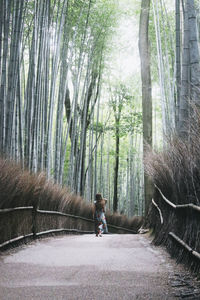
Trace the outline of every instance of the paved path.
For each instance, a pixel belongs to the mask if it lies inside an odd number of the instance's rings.
[[[169,278],[173,273],[174,264],[165,252],[159,248],[152,247],[149,240],[145,237],[141,235],[131,235],[106,235],[97,238],[93,235],[73,235],[50,238],[34,242],[26,246],[4,253],[0,257],[0,300],[49,299],[55,300],[70,299],[97,299],[101,300],[130,299],[148,299],[157,300],[174,299],[172,289],[169,283]]]

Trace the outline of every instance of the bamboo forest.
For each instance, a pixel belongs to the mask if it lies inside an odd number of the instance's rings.
[[[32,174],[44,174],[46,179],[67,189],[72,193],[82,197],[89,203],[93,203],[95,194],[101,192],[108,201],[108,207],[111,212],[118,212],[129,217],[146,215],[152,199],[154,184],[158,185],[166,195],[172,195],[177,203],[187,203],[188,199],[199,206],[199,156],[200,144],[199,140],[200,116],[199,112],[200,90],[200,60],[199,56],[200,34],[200,2],[193,0],[171,1],[155,0],[13,0],[0,0],[0,150],[3,159],[15,161]]]

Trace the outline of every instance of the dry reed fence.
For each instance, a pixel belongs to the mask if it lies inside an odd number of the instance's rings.
[[[177,258],[178,262],[182,262],[190,266],[195,272],[199,272],[200,268],[200,114],[196,111],[196,117],[195,126],[191,126],[191,130],[190,137],[187,141],[176,137],[172,139],[167,139],[167,146],[163,152],[156,152],[149,151],[145,159],[145,165],[146,173],[150,176],[155,187],[153,202],[149,216],[150,225],[154,230],[155,237],[153,242],[158,245],[165,245],[171,254]]]
[[[32,176],[28,171],[24,170],[14,162],[1,158],[0,161],[0,243],[3,247],[8,245],[10,240],[17,241],[21,239],[40,236],[44,233],[56,232],[91,233],[94,231],[92,208],[92,203],[87,202],[79,196],[70,193],[69,190],[46,180],[45,174],[41,173]],[[110,232],[127,233],[137,233],[138,230],[142,223],[142,218],[136,216],[129,220],[126,216],[115,214],[113,215],[107,212],[107,220],[109,224],[108,228]]]
[[[156,200],[152,200],[153,205],[151,213],[151,226],[153,227],[155,235],[154,241],[155,245],[165,245],[173,257],[177,259],[178,262],[182,262],[188,265],[190,265],[192,270],[199,273],[200,267],[200,235],[199,237],[200,229],[200,206],[195,205],[191,203],[187,204],[179,205],[175,205],[164,196],[161,190],[156,186],[155,196]]]

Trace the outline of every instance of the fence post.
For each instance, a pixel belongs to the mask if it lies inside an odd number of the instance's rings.
[[[37,228],[37,206],[34,202],[33,206],[32,215],[32,228],[33,238],[36,238]]]

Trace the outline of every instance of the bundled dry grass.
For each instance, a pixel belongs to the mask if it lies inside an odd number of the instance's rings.
[[[137,216],[135,216],[131,218],[127,218],[127,216],[126,215],[122,215],[118,213],[116,213],[112,214],[108,211],[106,215],[107,220],[108,224],[110,224],[125,228],[130,229],[136,232],[138,232],[138,231],[141,226],[143,222],[143,217]]]
[[[92,204],[86,201],[81,197],[71,193],[67,188],[64,188],[47,180],[44,173],[34,174],[31,175],[27,170],[23,170],[20,165],[18,165],[14,162],[1,158],[0,163],[0,209],[19,207],[36,205],[41,210],[57,211],[92,219],[93,215]],[[31,233],[30,219],[31,213],[25,222],[23,214],[23,220],[20,221],[20,213],[15,212],[11,213],[11,217],[7,215],[1,215],[0,226],[1,234],[0,243],[10,238],[20,235]],[[37,231],[42,231],[50,229],[65,228],[71,228],[94,231],[93,224],[82,220],[78,220],[62,217],[44,215],[37,217]],[[108,222],[113,225],[122,226],[137,231],[141,225],[141,218],[128,219],[126,216],[118,215],[111,215],[108,211]]]
[[[36,204],[39,209],[43,209],[50,210],[60,211],[77,215],[80,213],[80,215],[91,216],[91,204],[86,202],[80,197],[76,195],[70,193],[68,189],[55,184],[51,181],[46,180],[45,173],[39,173],[35,175],[28,172],[29,171],[24,170],[18,165],[11,161],[4,159],[0,159],[0,208],[10,208],[22,206],[30,206]]]
[[[149,151],[145,159],[145,172],[151,177],[154,184],[159,187],[164,195],[172,202],[177,205],[192,203],[199,206],[200,204],[200,113],[195,109],[195,123],[190,128],[191,131],[189,139],[186,141],[175,136],[173,139],[167,139],[167,147],[162,153]],[[178,244],[169,239],[168,234],[171,230],[173,232],[192,248],[196,251],[200,253],[200,242],[199,229],[200,231],[199,213],[190,209],[178,210],[174,210],[167,204],[165,202],[156,188],[155,190],[154,199],[163,213],[164,223],[161,227],[158,211],[153,205],[150,214],[150,221],[155,233],[155,238],[154,242],[157,244],[165,244],[168,248],[170,252],[178,258],[178,261],[182,261],[188,263],[196,271],[200,270],[200,262],[194,261],[188,252],[183,251]]]

